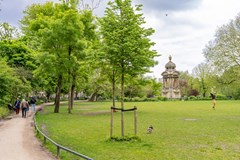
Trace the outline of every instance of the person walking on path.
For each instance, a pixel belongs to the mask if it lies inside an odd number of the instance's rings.
[[[24,99],[22,99],[20,106],[21,106],[22,112],[22,118],[26,118],[26,113],[27,109],[29,106],[28,102]]]
[[[32,111],[35,112],[36,108],[35,110],[36,106],[36,99],[32,96],[31,95],[30,103],[32,107]]]
[[[26,117],[28,117],[29,113],[29,102],[30,101],[26,100],[27,104],[28,104],[26,110]]]
[[[18,96],[17,99],[14,104],[14,105],[16,109],[16,114],[19,114],[20,106],[21,102]]]
[[[216,101],[216,94],[212,93],[210,93],[213,103],[213,108],[215,111]]]

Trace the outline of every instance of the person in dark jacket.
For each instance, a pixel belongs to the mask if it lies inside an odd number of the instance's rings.
[[[16,114],[19,114],[20,106],[21,102],[18,96],[17,99],[14,104],[14,105],[16,109],[15,112],[16,110]]]
[[[32,107],[32,111],[35,112],[36,103],[36,99],[32,96],[30,100],[30,103]]]

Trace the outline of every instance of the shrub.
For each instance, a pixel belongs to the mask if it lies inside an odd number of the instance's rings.
[[[193,96],[189,96],[188,99],[189,100],[197,100],[197,97]]]
[[[216,99],[219,100],[227,100],[229,98],[226,96],[221,94],[217,94]]]
[[[0,107],[0,119],[1,119],[5,117],[9,114],[8,109],[3,107]]]
[[[138,102],[142,100],[138,97],[136,97],[132,100],[136,102]]]
[[[122,137],[114,136],[112,137],[106,141],[120,142],[141,142],[141,141],[140,137],[136,136],[126,136]]]

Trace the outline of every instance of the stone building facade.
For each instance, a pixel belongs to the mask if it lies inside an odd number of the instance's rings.
[[[179,83],[179,77],[180,73],[176,70],[176,66],[175,63],[172,62],[172,58],[173,57],[169,56],[169,62],[165,65],[165,69],[167,69],[161,74],[163,77],[163,83],[162,96],[171,99],[180,99],[181,97],[181,95]]]

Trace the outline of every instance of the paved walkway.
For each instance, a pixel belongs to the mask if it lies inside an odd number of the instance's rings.
[[[35,136],[33,122],[33,115],[31,111],[28,118],[23,118],[21,117],[21,113],[18,115],[13,115],[11,120],[0,121],[0,160],[56,160],[56,158],[50,154],[47,150],[42,147],[42,145]]]

